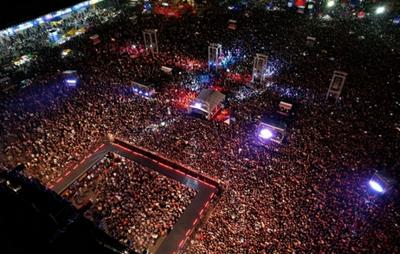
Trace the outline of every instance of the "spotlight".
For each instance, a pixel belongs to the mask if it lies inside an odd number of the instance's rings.
[[[77,82],[77,80],[72,79],[68,79],[67,78],[66,83],[71,84],[76,84]]]
[[[333,0],[329,0],[327,3],[327,7],[330,8],[334,6],[335,6],[335,1]]]
[[[383,194],[389,192],[392,187],[394,182],[386,173],[382,172],[376,172],[371,178],[368,183],[369,186],[371,190],[378,194]]]
[[[259,137],[262,139],[266,140],[272,138],[273,134],[272,133],[269,129],[262,129],[259,134]]]
[[[201,109],[202,107],[201,103],[197,102],[192,106],[195,108]]]
[[[380,6],[376,8],[375,13],[375,14],[379,15],[384,13],[386,10],[385,6]]]
[[[369,186],[375,191],[379,193],[384,193],[385,191],[384,187],[379,183],[376,181],[372,179],[369,182]]]

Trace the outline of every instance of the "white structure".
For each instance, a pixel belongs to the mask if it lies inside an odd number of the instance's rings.
[[[262,54],[256,54],[253,65],[252,82],[254,82],[258,81],[263,82],[265,78],[265,75],[267,68],[268,57],[266,55]]]
[[[205,89],[200,92],[200,93],[196,99],[192,101],[188,109],[188,113],[191,114],[201,115],[202,116],[209,120],[213,118],[213,116],[221,110],[223,106],[222,103],[225,99],[225,95],[221,93],[218,91],[210,89]]]
[[[150,51],[153,56],[159,53],[158,46],[157,33],[157,29],[147,29],[143,31],[144,42],[146,51],[148,52]]]
[[[161,68],[161,72],[162,71],[167,74],[172,75],[172,68],[166,66],[162,66]]]
[[[326,98],[327,99],[331,97],[335,98],[336,102],[338,100],[341,94],[346,78],[348,74],[344,72],[338,71],[334,71],[332,79],[327,93]]]
[[[220,66],[221,59],[222,53],[222,44],[212,43],[208,46],[208,64],[209,70],[214,69],[212,68],[218,69]]]
[[[278,108],[277,113],[280,114],[284,116],[289,116],[291,113],[293,106],[293,104],[287,102],[281,101],[280,102]]]

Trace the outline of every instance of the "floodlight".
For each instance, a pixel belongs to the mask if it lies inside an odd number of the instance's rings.
[[[76,84],[77,82],[77,80],[73,79],[68,79],[67,78],[66,83],[71,84]]]
[[[195,108],[201,109],[202,107],[201,103],[197,102],[192,106]]]
[[[375,173],[371,178],[368,183],[369,187],[375,192],[378,194],[383,194],[389,191],[391,188],[393,181],[386,176],[381,173]]]
[[[372,179],[369,182],[369,186],[375,191],[379,193],[384,193],[385,191],[384,187],[379,183],[376,181]]]
[[[380,6],[376,8],[375,13],[375,14],[379,15],[384,13],[386,10],[385,6]]]
[[[333,0],[329,0],[327,3],[327,7],[330,8],[334,6],[335,6],[335,1]]]
[[[376,7],[375,14],[379,15],[384,13],[386,10],[385,6],[379,6],[377,9]]]
[[[266,140],[272,138],[273,134],[272,134],[271,130],[265,128],[261,130],[259,134],[259,137],[262,139]]]

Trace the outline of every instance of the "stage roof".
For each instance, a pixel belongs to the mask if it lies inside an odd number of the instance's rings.
[[[217,105],[223,101],[224,101],[225,97],[226,96],[218,91],[210,89],[205,89],[203,90],[202,90],[196,99],[198,101],[203,101],[209,103],[211,109],[212,109]]]

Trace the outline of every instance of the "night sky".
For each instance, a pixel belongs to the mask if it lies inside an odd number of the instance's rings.
[[[48,13],[56,10],[68,7],[76,3],[82,2],[83,0],[33,0],[5,0],[2,4],[0,10],[0,29],[8,27],[12,25],[18,24],[31,19]]]

